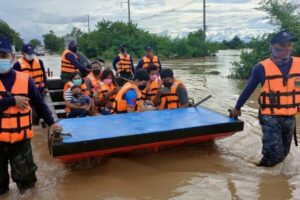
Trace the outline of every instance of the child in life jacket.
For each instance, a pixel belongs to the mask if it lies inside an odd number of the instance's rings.
[[[74,85],[71,89],[72,94],[72,98],[69,105],[71,111],[70,112],[68,116],[68,118],[85,117],[88,115],[89,115],[89,111],[91,106],[91,101],[90,97],[82,93],[81,87],[78,85]]]

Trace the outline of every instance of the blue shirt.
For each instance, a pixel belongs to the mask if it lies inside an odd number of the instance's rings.
[[[54,120],[52,116],[52,114],[48,107],[45,103],[42,96],[41,96],[39,91],[36,89],[34,80],[30,77],[29,79],[28,86],[28,98],[30,98],[30,105],[34,106],[39,116],[43,118],[46,123],[50,126],[54,124]],[[9,73],[5,74],[0,74],[0,79],[6,89],[6,91],[11,91],[16,78],[16,72],[12,69]],[[14,97],[5,97],[1,99],[0,100],[0,114],[11,106],[15,106],[16,104]]]
[[[255,65],[248,80],[247,84],[239,98],[236,104],[235,108],[239,110],[241,109],[241,108],[245,103],[254,91],[258,85],[259,84],[264,85],[265,77],[265,71],[263,67],[260,63],[259,63]],[[277,65],[279,69],[284,76],[286,76],[288,75],[292,65],[292,61],[293,59],[291,58],[288,63],[281,65]]]
[[[131,89],[127,91],[128,92],[124,94],[123,99],[126,100],[127,104],[128,105],[132,106],[136,106],[137,99],[138,97],[136,91],[133,89]]]
[[[71,103],[74,104],[80,103],[81,106],[88,105],[90,102],[90,97],[89,97],[86,95],[82,94],[80,97],[76,97],[72,96]]]
[[[117,64],[120,60],[120,57],[118,56],[116,57],[114,58],[116,59],[114,59],[112,64],[115,71],[117,72],[118,71]],[[133,74],[134,72],[134,67],[132,57],[130,57],[131,67]]]

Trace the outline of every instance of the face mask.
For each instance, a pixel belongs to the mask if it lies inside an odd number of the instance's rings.
[[[97,76],[101,73],[101,70],[99,69],[94,69],[93,72],[94,75]]]
[[[155,81],[157,79],[158,75],[156,73],[155,75],[151,75],[150,78],[151,81]]]
[[[35,58],[34,57],[33,55],[29,55],[25,54],[25,58],[27,61],[31,61]]]
[[[12,63],[10,59],[0,59],[0,74],[5,74],[11,70],[13,65],[12,64]]]
[[[75,85],[79,85],[80,86],[82,82],[82,80],[80,79],[75,79],[72,81]]]
[[[164,81],[163,83],[164,87],[168,88],[172,88],[170,87],[174,84],[173,83],[168,81]]]
[[[78,48],[76,47],[71,47],[70,50],[75,53],[77,52]]]
[[[291,54],[291,50],[285,50],[281,48],[279,48],[271,47],[271,56],[277,64],[283,64],[287,62],[290,58]]]
[[[103,81],[106,85],[110,85],[112,83],[112,79],[106,78],[108,79],[104,79]]]
[[[141,91],[145,89],[146,87],[146,85],[138,85],[139,90],[141,90]]]

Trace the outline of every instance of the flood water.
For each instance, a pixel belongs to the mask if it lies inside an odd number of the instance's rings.
[[[11,191],[0,199],[17,199],[33,200],[38,199],[96,199],[119,200],[137,200],[168,199],[173,200],[226,199],[300,199],[300,148],[292,145],[291,152],[284,162],[272,168],[258,168],[252,163],[261,160],[261,131],[257,116],[257,101],[258,91],[256,91],[244,107],[241,119],[245,122],[245,130],[225,139],[219,140],[212,143],[205,143],[162,150],[158,152],[138,153],[116,156],[101,160],[90,160],[71,168],[64,165],[50,156],[48,152],[46,138],[46,130],[39,128],[35,128],[36,132],[33,142],[34,159],[39,167],[37,172],[38,180],[36,187],[24,194],[20,195],[15,184],[10,184]],[[239,51],[222,51],[214,58],[207,58],[183,60],[162,61],[163,67],[172,67],[177,78],[185,83],[190,95],[196,102],[210,94],[214,97],[202,105],[227,115],[227,109],[234,105],[245,83],[244,81],[231,80],[224,77],[229,74],[231,62],[239,59]],[[60,60],[58,56],[41,57],[45,63],[46,67],[50,67],[58,76]],[[206,75],[202,72],[219,71],[221,75]]]

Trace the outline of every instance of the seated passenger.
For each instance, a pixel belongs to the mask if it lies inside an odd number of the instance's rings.
[[[114,104],[114,109],[115,113],[119,113],[136,112],[144,111],[143,105],[141,99],[142,94],[141,93],[147,86],[149,83],[149,74],[143,69],[141,69],[136,71],[134,77],[134,81],[130,81],[124,84],[124,85],[119,91],[116,96]]]
[[[97,100],[95,100],[97,106],[98,104],[99,106],[99,112],[104,115],[108,115],[113,113],[113,102],[115,101],[115,97],[118,91],[118,89],[115,81],[115,77],[113,71],[110,69],[105,69],[102,73],[100,85],[99,91],[98,89],[97,94]]]
[[[71,90],[71,88],[75,85],[76,85],[80,86],[82,93],[88,96],[90,95],[89,91],[88,91],[86,86],[83,82],[83,80],[81,76],[80,72],[75,72],[71,74],[70,81],[65,84],[63,92],[64,99],[66,103],[66,113],[68,114],[70,112],[70,108],[68,107],[68,103],[66,102],[70,102],[73,96]]]
[[[153,103],[154,100],[158,90],[159,86],[160,79],[159,74],[159,69],[156,65],[152,64],[150,64],[146,69],[150,77],[150,79],[148,87],[144,90],[142,92],[142,100],[147,101],[145,100],[149,100]]]
[[[189,103],[187,91],[184,85],[179,81],[174,78],[173,71],[170,69],[166,68],[161,71],[161,78],[163,86],[159,89],[157,94],[154,100],[154,105],[158,106],[159,104],[159,108],[160,110],[167,109],[173,109],[187,107],[189,106]]]
[[[67,100],[66,103],[68,107],[69,109],[70,107],[70,113],[68,114],[68,118],[85,117],[89,114],[89,112],[91,105],[91,101],[89,96],[83,94],[80,86],[78,85],[73,85],[71,89],[72,96],[71,100]]]
[[[91,71],[85,78],[85,83],[87,87],[87,91],[88,89],[91,95],[92,95],[95,88],[95,87],[99,87],[101,75],[102,68],[104,65],[103,60],[102,62],[98,61],[95,61],[90,64],[91,66]]]

